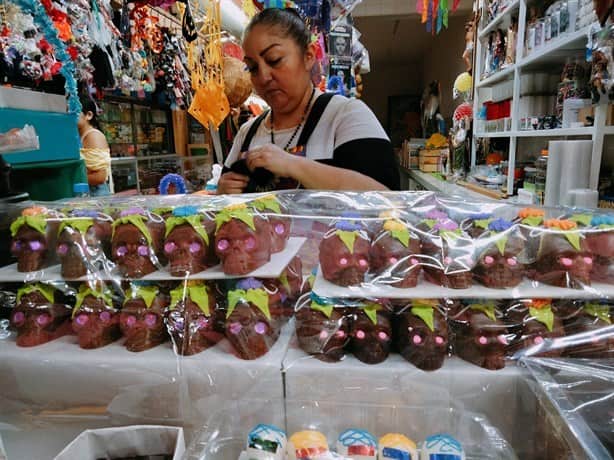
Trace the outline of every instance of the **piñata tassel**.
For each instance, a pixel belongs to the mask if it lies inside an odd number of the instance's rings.
[[[423,1],[421,0],[416,0],[416,12],[421,15],[422,15],[423,11]]]
[[[429,0],[429,4],[427,10],[426,28],[427,32],[431,32],[432,28],[432,4],[433,0]]]
[[[429,8],[428,3],[429,5],[429,0],[422,0],[423,4],[422,13],[421,23],[425,24],[428,20],[428,16]]]

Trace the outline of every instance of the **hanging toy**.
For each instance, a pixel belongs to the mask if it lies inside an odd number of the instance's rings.
[[[188,43],[194,42],[198,36],[198,32],[191,11],[190,0],[180,0],[186,5],[182,21],[182,32],[183,36]]]
[[[160,182],[159,189],[161,195],[178,194],[187,194],[187,188],[185,180],[182,176],[177,174],[172,173],[166,175],[162,178]]]
[[[453,96],[455,100],[462,95],[465,99],[469,99],[471,95],[471,90],[473,83],[472,77],[468,72],[464,72],[456,77],[453,87]]]

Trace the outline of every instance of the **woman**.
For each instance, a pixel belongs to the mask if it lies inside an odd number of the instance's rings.
[[[235,167],[243,158],[250,173],[259,168],[267,169],[277,178],[273,187],[279,189],[300,185],[308,189],[345,190],[374,190],[399,189],[399,175],[392,147],[386,134],[374,115],[363,102],[319,92],[312,83],[311,72],[316,62],[316,44],[311,42],[310,32],[294,10],[266,9],[254,17],[246,29],[243,44],[246,64],[255,90],[267,103],[272,110],[241,126],[226,162],[226,172],[221,176],[218,186],[218,193],[241,193],[254,190],[245,169]]]
[[[98,123],[96,111],[96,104],[90,98],[81,98],[82,111],[78,121],[78,128],[81,139],[81,148],[80,153],[86,165],[88,181],[91,196],[101,196],[110,195],[110,187],[106,180],[111,180],[111,168],[110,149],[105,137],[101,131]]]

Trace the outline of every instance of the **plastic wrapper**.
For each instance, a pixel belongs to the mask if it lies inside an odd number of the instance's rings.
[[[284,410],[274,410],[277,406],[258,401],[235,403],[225,411],[212,416],[207,426],[188,447],[186,458],[190,460],[221,459],[259,459],[282,460],[299,459],[360,460],[382,458],[431,458],[429,454],[445,454],[448,459],[474,459],[483,458],[516,459],[515,453],[501,435],[482,415],[437,407],[351,404],[287,400]]]
[[[39,139],[33,126],[29,125],[25,125],[22,129],[15,128],[5,133],[0,134],[0,154],[37,150],[40,148]]]

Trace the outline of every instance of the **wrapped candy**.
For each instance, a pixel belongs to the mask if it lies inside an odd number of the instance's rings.
[[[414,459],[418,459],[418,456],[415,442],[411,440],[404,435],[396,433],[390,433],[380,437],[378,444],[378,459],[381,460]]]
[[[353,429],[348,429],[340,434],[337,443],[337,453],[344,458],[355,460],[376,460],[378,451],[377,448],[377,441],[375,437],[365,430]]]
[[[463,448],[459,441],[447,434],[438,434],[427,437],[420,445],[420,460],[435,460],[439,459],[444,460],[465,460],[466,456]]]
[[[274,195],[266,195],[251,202],[250,206],[254,207],[257,211],[267,216],[270,225],[271,235],[271,252],[275,253],[283,251],[289,238],[291,229],[292,222],[291,218],[283,216],[288,212]]]
[[[117,340],[121,337],[119,310],[114,307],[111,294],[102,283],[96,283],[92,285],[85,283],[80,286],[72,316],[73,320],[72,326],[74,331],[78,336],[79,346],[84,349],[91,349],[103,347]]]
[[[126,291],[124,303],[120,317],[120,325],[122,333],[126,339],[124,345],[128,351],[139,352],[144,351],[159,345],[168,339],[164,318],[169,302],[168,298],[157,286],[138,283],[133,282],[130,288]]]
[[[390,318],[390,312],[383,304],[372,302],[359,306],[353,316],[350,332],[350,346],[355,357],[366,364],[376,364],[384,361],[389,355],[392,339],[392,328]]]
[[[259,424],[252,429],[248,435],[246,450],[241,453],[239,460],[284,460],[287,446],[287,438],[285,432],[277,427],[272,425]]]
[[[12,222],[10,228],[12,240],[11,245],[11,254],[18,259],[17,266],[17,270],[21,272],[30,272],[39,270],[47,266],[52,259],[52,253],[49,249],[54,247],[57,234],[57,221],[52,220],[51,214],[44,208],[34,207],[23,210],[22,215]]]
[[[288,460],[327,460],[332,458],[325,435],[317,431],[308,430],[295,433],[288,439]]]
[[[610,359],[614,357],[614,339],[611,333],[614,316],[614,308],[611,302],[603,300],[590,300],[585,302],[579,301],[559,301],[556,305],[563,319],[565,334],[573,340],[566,341],[565,356],[573,358],[603,358]]]

